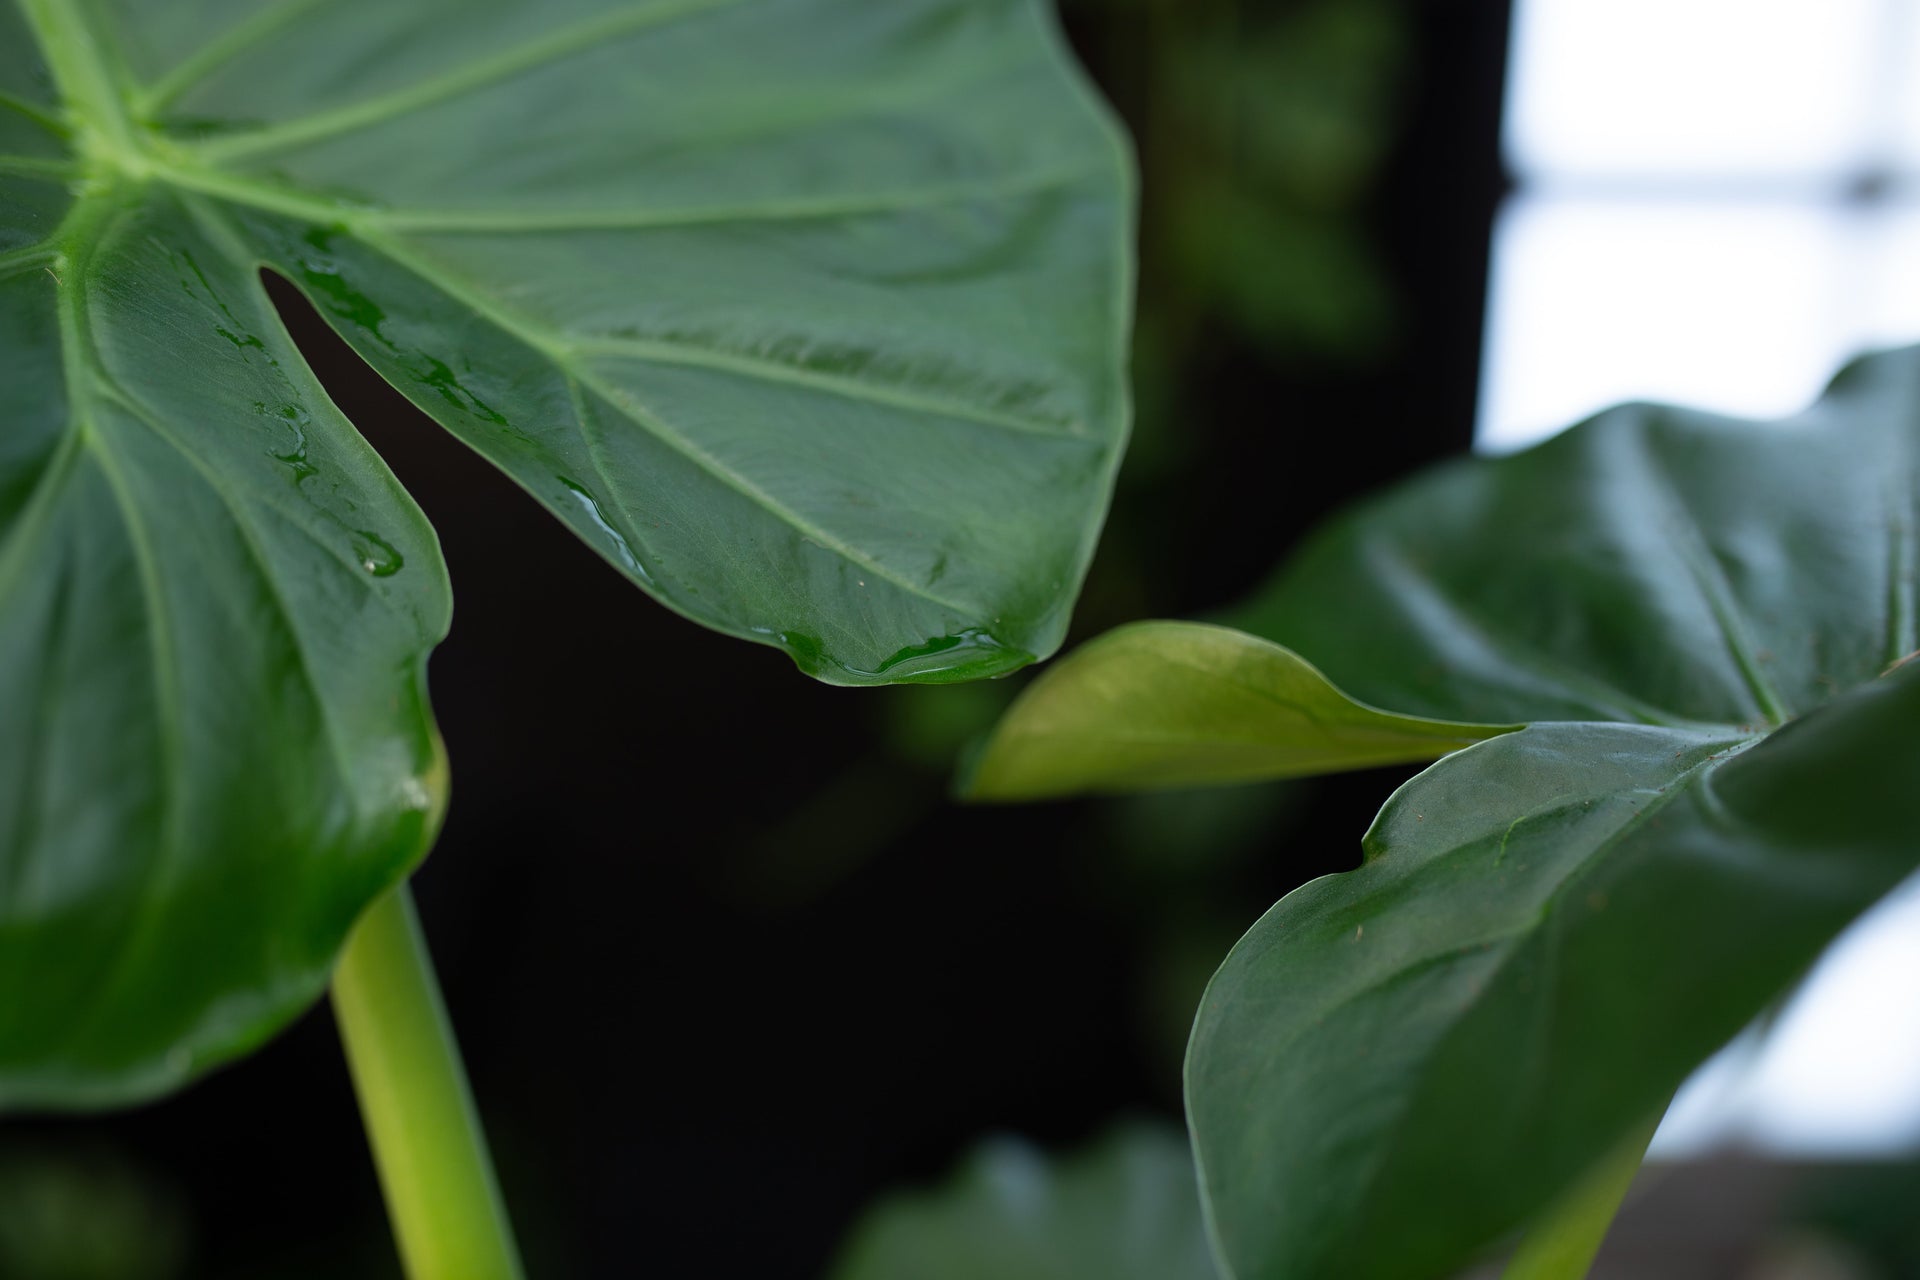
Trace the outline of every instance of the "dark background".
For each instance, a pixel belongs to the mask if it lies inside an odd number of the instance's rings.
[[[1019,685],[842,691],[808,682],[778,653],[706,634],[648,600],[370,373],[285,287],[275,297],[336,400],[379,448],[439,527],[459,600],[453,633],[431,664],[435,702],[454,765],[453,809],[415,890],[533,1276],[809,1277],[819,1273],[859,1210],[888,1188],[935,1179],[982,1133],[1007,1130],[1066,1147],[1124,1114],[1179,1116],[1178,1063],[1198,990],[1236,936],[1292,884],[1357,861],[1359,834],[1398,776],[1382,772],[1309,785],[1011,809],[963,809],[945,798],[953,758]],[[1138,141],[1144,180],[1137,435],[1076,624],[1076,639],[1141,616],[1191,616],[1224,607],[1259,584],[1304,530],[1344,501],[1470,443],[1490,221],[1501,190],[1496,138],[1508,19],[1505,0],[1067,0],[1069,34]],[[263,1052],[163,1103],[104,1117],[14,1122],[0,1129],[0,1264],[74,1280],[398,1275],[382,1207],[329,1012],[319,1007]]]

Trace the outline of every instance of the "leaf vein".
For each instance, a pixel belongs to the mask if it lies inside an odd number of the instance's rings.
[[[0,155],[0,173],[9,173],[24,177],[73,177],[80,172],[79,167],[69,159],[12,155]]]
[[[575,339],[569,345],[579,354],[627,357],[646,363],[710,369],[761,382],[798,387],[858,402],[928,414],[1048,438],[1080,441],[1094,446],[1102,443],[1082,431],[1040,419],[1006,413],[847,376],[821,372],[785,362],[688,344],[638,339]]]
[[[353,775],[348,755],[329,702],[319,686],[299,623],[260,542],[259,533],[220,477],[202,457],[178,438],[155,411],[101,364],[95,363],[96,372],[109,387],[108,396],[196,470],[225,507],[238,535],[238,541],[255,567],[294,648],[301,681],[306,686],[323,725],[328,744],[343,783],[349,783]],[[364,586],[363,574],[297,521],[290,518],[290,523],[351,571],[349,580]]]
[[[12,588],[17,577],[30,563],[29,552],[50,525],[59,494],[71,476],[79,456],[85,451],[82,431],[69,428],[55,445],[20,510],[19,514],[0,542],[0,597],[4,597]]]
[[[632,524],[630,505],[605,462],[603,444],[598,432],[589,425],[590,414],[579,380],[569,371],[564,376],[579,438],[595,475],[605,487],[627,542],[629,552],[638,558],[638,547],[646,546],[646,540]],[[645,565],[635,564],[642,573],[651,574],[655,569]]]
[[[678,229],[739,223],[820,220],[945,208],[999,197],[1029,195],[1064,189],[1099,174],[1087,165],[1043,169],[973,181],[794,200],[681,208],[580,210],[361,210],[340,206],[335,215],[392,232],[440,234],[511,234],[562,231],[605,231]]]
[[[1917,563],[1915,518],[1920,515],[1919,504],[1909,502],[1904,508],[1896,507],[1889,523],[1888,584],[1888,637],[1886,661],[1889,667],[1910,657],[1920,646],[1920,623],[1916,619],[1916,578]]]
[[[92,1007],[69,1027],[64,1044],[80,1043],[111,1007],[110,997],[126,979],[156,917],[166,909],[166,895],[158,889],[172,875],[184,846],[183,825],[186,805],[184,701],[173,649],[172,627],[154,556],[154,538],[111,451],[101,446],[88,409],[89,394],[84,371],[97,361],[85,299],[86,272],[90,262],[119,232],[129,211],[116,209],[93,243],[87,259],[73,263],[70,277],[58,290],[64,366],[75,430],[114,495],[137,568],[145,617],[157,724],[156,751],[160,759],[162,812],[144,892],[140,894],[132,916],[120,933],[115,955],[103,968]]]
[[[361,234],[362,242],[479,314],[544,356],[564,377],[569,375],[620,411],[629,420],[724,485],[735,490],[802,537],[910,594],[965,618],[979,611],[938,595],[824,529],[774,497],[748,477],[724,463],[635,401],[627,390],[613,386],[575,363],[561,336],[508,311],[472,284],[428,264],[392,240]]]
[[[1501,662],[1544,679],[1559,692],[1570,692],[1587,701],[1591,708],[1621,722],[1636,722],[1671,728],[1696,727],[1699,722],[1690,722],[1593,676],[1559,662],[1532,645],[1511,636],[1446,591],[1444,582],[1421,569],[1396,539],[1371,540],[1369,550],[1383,577],[1404,591],[1443,610],[1459,629],[1468,632]]]
[[[445,100],[473,92],[593,48],[596,44],[654,26],[747,2],[743,0],[656,0],[616,10],[527,42],[510,51],[492,56],[387,94],[203,144],[198,150],[210,158],[231,159],[268,152],[386,122]]]
[[[1734,588],[1708,537],[1706,531],[1669,474],[1652,454],[1647,432],[1635,432],[1635,462],[1644,490],[1659,499],[1668,511],[1670,537],[1666,542],[1686,571],[1721,636],[1722,642],[1759,709],[1776,726],[1792,717],[1777,690],[1765,676]]]
[[[42,266],[52,264],[59,256],[58,248],[47,242],[41,242],[0,254],[0,281]]]
[[[0,110],[6,110],[24,116],[57,136],[64,137],[68,135],[69,129],[57,116],[48,110],[0,90]]]
[[[214,71],[288,27],[322,4],[326,0],[280,0],[235,23],[221,34],[201,46],[137,95],[133,104],[138,115],[147,118],[199,84]]]

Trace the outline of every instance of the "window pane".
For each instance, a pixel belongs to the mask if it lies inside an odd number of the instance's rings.
[[[1655,1140],[1653,1155],[1666,1159],[1695,1155],[1731,1140],[1805,1158],[1905,1155],[1920,1145],[1920,1003],[1910,999],[1905,979],[1920,970],[1920,880],[1913,880],[1874,909],[1830,948],[1765,1037],[1751,1032],[1695,1075],[1676,1099]]]
[[[1510,161],[1525,178],[1672,175],[1690,178],[1841,175],[1867,160],[1873,140],[1870,124],[1888,6],[1901,0],[1517,0],[1507,132]]]
[[[1634,399],[1666,400],[1758,417],[1790,413],[1816,394],[1852,344],[1860,252],[1856,213],[1815,201],[1755,203],[1686,200],[1593,200],[1525,198],[1510,202],[1496,234],[1479,436],[1482,449],[1515,448],[1613,403]]]
[[[1892,207],[1870,224],[1866,237],[1871,257],[1857,346],[1885,347],[1920,341],[1920,205],[1904,204]]]
[[[1920,5],[1913,0],[1885,0],[1889,13],[1888,21],[1894,32],[1882,47],[1882,56],[1887,59],[1881,75],[1891,83],[1896,100],[1898,165],[1910,175],[1920,175]]]

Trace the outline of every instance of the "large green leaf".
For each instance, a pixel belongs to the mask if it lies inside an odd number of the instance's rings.
[[[1357,699],[1410,714],[1495,721],[1602,720],[1674,725],[1780,723],[1877,674],[1916,647],[1916,577],[1920,567],[1920,352],[1910,350],[1856,361],[1812,409],[1782,421],[1758,423],[1656,405],[1624,405],[1521,455],[1446,465],[1336,519],[1292,560],[1269,588],[1226,620],[1299,651]]]
[[[1082,792],[1202,785],[1302,776],[1373,766],[1431,760],[1510,728],[1406,717],[1370,708],[1343,695],[1303,658],[1277,645],[1224,627],[1184,622],[1144,622],[1120,628],[1087,644],[1045,671],[1010,708],[972,766],[963,789],[975,799],[1020,800]]]
[[[1123,436],[1129,204],[1122,149],[1031,0],[278,0],[0,0],[0,1103],[81,1104],[149,1095],[255,1043],[315,995],[355,913],[425,851],[445,786],[421,672],[448,620],[448,590],[432,529],[315,383],[267,303],[258,269],[284,274],[395,387],[508,472],[646,590],[707,626],[784,647],[808,671],[836,683],[959,679],[1009,670],[1056,647],[1103,510]]]
[[[1120,1125],[1088,1149],[1056,1162],[1014,1139],[985,1142],[947,1184],[934,1190],[894,1197],[878,1205],[859,1224],[829,1275],[841,1280],[1216,1280],[1196,1192],[1192,1157],[1181,1135],[1143,1124]]]
[[[1693,1066],[1737,1032],[1806,967],[1835,933],[1920,864],[1920,821],[1910,803],[1920,763],[1920,665],[1855,691],[1768,738],[1633,725],[1546,723],[1472,747],[1437,764],[1394,794],[1367,836],[1362,869],[1317,880],[1287,896],[1234,948],[1203,999],[1188,1057],[1187,1098],[1211,1217],[1226,1260],[1239,1280],[1326,1276],[1445,1277],[1524,1222],[1665,1101]]]
[[[1444,760],[1396,794],[1367,838],[1364,868],[1296,890],[1251,932],[1213,980],[1189,1055],[1189,1106],[1217,1237],[1239,1280],[1318,1275],[1444,1276],[1519,1226],[1660,1107],[1686,1073],[1779,995],[1838,931],[1920,863],[1920,822],[1910,802],[1920,767],[1920,670],[1888,668],[1915,648],[1920,351],[1860,361],[1809,412],[1780,423],[1745,423],[1648,405],[1623,407],[1523,455],[1443,467],[1336,521],[1240,619],[1301,651],[1358,695],[1396,709],[1538,722]]]

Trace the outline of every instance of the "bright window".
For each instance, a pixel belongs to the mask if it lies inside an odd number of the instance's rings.
[[[1487,450],[1517,447],[1618,400],[1654,397],[1758,416],[1788,413],[1812,397],[1842,360],[1862,349],[1920,338],[1920,12],[1905,0],[1517,0],[1505,146],[1517,186],[1496,230],[1479,440]]]

